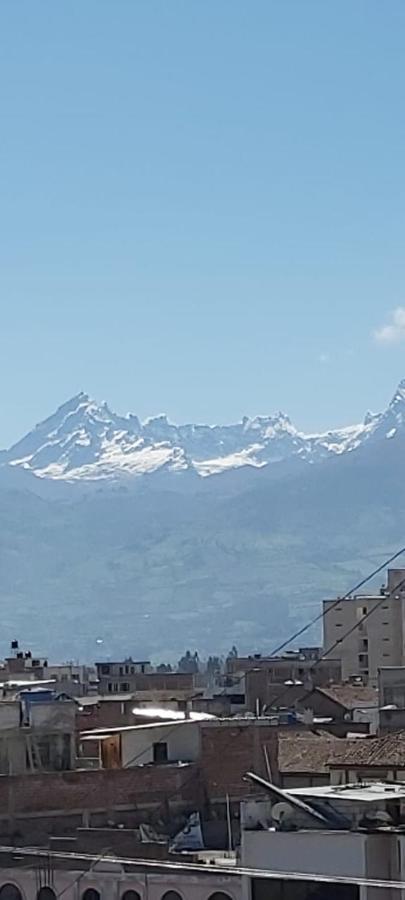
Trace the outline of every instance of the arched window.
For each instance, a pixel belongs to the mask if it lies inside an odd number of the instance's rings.
[[[82,900],[100,900],[100,895],[99,891],[93,888],[87,888],[82,895]]]
[[[172,890],[168,890],[162,897],[161,900],[182,900],[182,899],[178,892]]]
[[[131,889],[126,891],[125,891],[122,896],[121,900],[141,900],[141,896],[138,892]]]
[[[230,895],[220,891],[212,893],[208,899],[209,900],[231,900],[231,899]]]
[[[23,900],[21,892],[17,886],[11,883],[5,883],[0,889],[0,900]]]
[[[37,900],[56,900],[56,895],[54,890],[47,886],[43,886],[45,887],[40,888],[37,894]]]

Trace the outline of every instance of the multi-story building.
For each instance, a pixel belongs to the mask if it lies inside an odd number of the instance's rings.
[[[341,671],[340,660],[336,658],[320,659],[323,651],[316,648],[303,648],[296,651],[287,652],[281,656],[269,657],[264,657],[258,654],[253,656],[243,657],[233,657],[227,660],[227,675],[240,678],[253,672],[262,671],[269,682],[282,684],[287,681],[297,681],[304,682],[308,686],[309,681],[313,686],[323,686],[333,682],[339,682],[341,678]]]
[[[194,677],[193,673],[161,672],[153,671],[150,661],[135,661],[131,658],[118,662],[107,661],[95,663],[98,680],[98,690],[101,695],[135,693],[146,693],[153,694],[166,692],[170,695],[174,692],[182,691],[193,692],[194,686]]]
[[[327,659],[341,660],[343,681],[351,677],[359,674],[366,681],[376,684],[378,677],[378,668],[385,666],[400,666],[405,664],[405,569],[389,569],[387,583],[377,594],[355,595],[348,599],[323,601],[324,653],[328,653]]]

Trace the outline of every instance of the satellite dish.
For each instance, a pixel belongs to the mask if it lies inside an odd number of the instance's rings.
[[[294,811],[288,803],[284,802],[278,802],[273,805],[271,811],[271,815],[273,820],[277,825],[285,827],[291,826],[294,818]]]

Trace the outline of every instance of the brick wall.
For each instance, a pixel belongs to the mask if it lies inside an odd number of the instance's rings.
[[[120,807],[148,808],[159,805],[169,797],[180,803],[198,805],[199,799],[199,780],[197,768],[191,765],[182,767],[141,767],[118,770],[77,771],[71,772],[34,774],[26,776],[0,776],[0,818],[62,811],[67,814],[77,811],[113,810]]]
[[[201,729],[201,779],[206,798],[212,802],[224,799],[228,793],[231,800],[238,800],[254,790],[243,778],[247,771],[252,771],[266,778],[268,778],[264,750],[266,746],[271,768],[272,780],[278,785],[279,777],[277,761],[277,727],[264,725],[258,720],[245,720],[233,725],[217,723],[206,725]]]

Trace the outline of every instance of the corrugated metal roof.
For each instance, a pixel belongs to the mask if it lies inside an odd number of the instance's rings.
[[[359,783],[341,786],[333,785],[328,785],[316,787],[309,787],[286,790],[284,791],[294,796],[305,798],[306,797],[333,799],[352,801],[358,802],[359,801],[371,802],[379,800],[405,799],[405,784],[394,784],[383,782],[371,782],[367,783]]]

